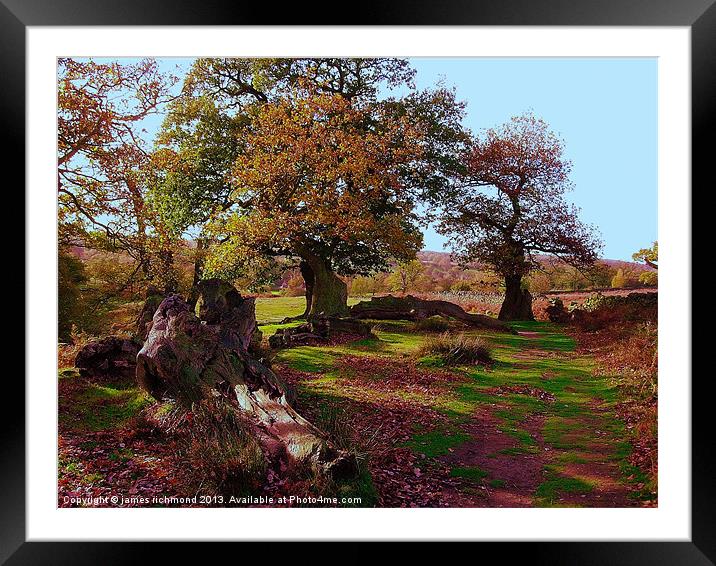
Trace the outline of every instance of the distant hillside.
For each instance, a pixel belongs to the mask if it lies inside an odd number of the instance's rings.
[[[448,252],[422,251],[416,255],[425,269],[411,290],[417,292],[427,292],[466,289],[484,292],[492,292],[498,288],[501,283],[501,278],[487,268],[476,264],[464,267],[453,261]],[[552,257],[545,256],[539,260],[543,263],[543,269],[534,272],[530,277],[530,288],[535,292],[544,292],[548,290],[573,290],[587,287],[598,288],[609,287],[617,270],[622,269],[628,287],[641,286],[640,273],[654,270],[643,264],[618,260],[604,259],[599,262],[608,268],[605,273],[597,277],[590,275],[587,279],[583,273],[578,272]],[[90,264],[97,260],[105,260],[111,257],[113,262],[127,264],[133,261],[126,253],[111,254],[74,245],[68,250],[86,264]],[[291,287],[302,287],[303,282],[297,269],[288,269],[269,285],[270,289],[285,289]],[[192,255],[188,254],[177,259],[177,266],[184,280],[190,282],[193,275]],[[392,284],[387,280],[389,273],[376,274],[377,282],[374,292],[390,291]],[[185,241],[186,248],[192,249],[196,244],[192,241]]]
[[[426,268],[430,267],[434,269],[441,268],[446,270],[457,269],[462,269],[458,264],[451,259],[451,255],[447,252],[426,251],[422,251],[417,254],[418,258]],[[644,271],[654,271],[649,266],[640,263],[611,259],[600,259],[599,262],[615,269],[623,268],[639,272]],[[542,256],[539,261],[550,262],[554,262],[553,258],[549,256]],[[470,269],[480,270],[479,264],[470,265]]]

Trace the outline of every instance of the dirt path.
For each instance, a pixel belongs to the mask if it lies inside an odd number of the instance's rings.
[[[479,490],[468,480],[455,492],[446,493],[453,507],[532,507],[534,493],[541,480],[542,471],[546,461],[542,449],[532,453],[521,452],[515,439],[499,430],[501,420],[495,417],[493,411],[486,409],[477,412],[465,430],[471,435],[472,439],[461,446],[443,460],[454,469],[463,470],[477,469],[485,473],[485,482]],[[523,424],[532,431],[539,450],[544,445],[539,432],[543,418],[539,415],[534,415]]]

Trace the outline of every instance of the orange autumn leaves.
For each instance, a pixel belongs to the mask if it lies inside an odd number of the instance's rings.
[[[412,215],[413,204],[402,178],[411,165],[421,158],[420,129],[405,116],[392,115],[387,106],[372,102],[358,104],[338,95],[315,94],[297,99],[286,99],[264,105],[258,110],[243,153],[239,155],[232,170],[231,181],[236,199],[250,204],[250,213],[223,218],[219,224],[223,232],[230,234],[234,246],[264,246],[292,251],[300,246],[358,244],[371,246],[398,257],[408,255],[421,244],[421,235],[408,232],[404,228]]]
[[[134,65],[106,64],[63,58],[58,61],[61,76],[58,82],[58,162],[62,166],[79,153],[99,151],[128,137],[137,136],[131,129],[133,125],[157,110],[158,106],[168,98],[167,90],[170,83],[158,70],[155,60],[146,59]]]

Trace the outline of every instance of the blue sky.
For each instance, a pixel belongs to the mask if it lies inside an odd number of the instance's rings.
[[[657,239],[657,60],[653,58],[418,58],[410,60],[417,71],[416,86],[426,88],[440,81],[456,88],[458,98],[467,102],[466,125],[475,133],[502,123],[530,109],[564,139],[566,155],[573,163],[571,178],[576,188],[567,197],[581,209],[581,220],[596,226],[604,242],[604,258],[629,260],[632,253]],[[429,229],[425,235],[425,250],[442,251],[446,239]],[[159,62],[163,70],[182,71],[189,67],[190,60],[164,59]],[[160,125],[158,119],[146,125],[150,133]]]

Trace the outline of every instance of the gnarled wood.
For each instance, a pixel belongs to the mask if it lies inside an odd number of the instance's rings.
[[[135,338],[142,343],[146,340],[150,330],[154,314],[166,295],[161,293],[156,287],[150,285],[146,291],[145,302],[135,324]]]
[[[250,348],[256,329],[253,298],[243,298],[229,284],[213,281],[204,285],[196,309],[204,321],[192,313],[182,297],[173,295],[165,299],[156,311],[147,341],[137,356],[137,379],[141,386],[157,399],[171,397],[186,405],[210,396],[223,399],[230,408],[247,416],[270,464],[278,469],[308,466],[334,476],[354,474],[356,467],[355,458],[346,452],[335,449],[323,433],[298,414],[290,404],[288,388],[271,370],[253,357]]]
[[[302,272],[307,285],[311,287],[311,304],[307,311],[307,318],[318,316],[333,317],[345,316],[348,311],[347,301],[348,295],[346,283],[334,271],[329,260],[315,253],[308,246],[300,245],[295,250],[301,258],[304,265]]]
[[[512,329],[504,323],[493,318],[483,315],[468,313],[458,305],[446,301],[434,300],[425,300],[409,295],[405,297],[397,297],[389,295],[381,297],[374,297],[369,301],[363,301],[350,307],[350,313],[353,318],[361,319],[410,320],[414,321],[437,315],[446,318],[453,318],[475,327],[488,329],[494,331],[514,333]]]

